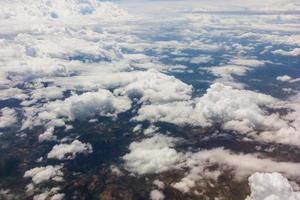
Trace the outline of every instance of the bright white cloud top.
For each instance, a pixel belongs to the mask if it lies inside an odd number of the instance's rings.
[[[278,173],[255,173],[249,177],[249,182],[251,190],[251,195],[245,200],[253,200],[282,199],[295,200],[300,199],[300,193],[298,192],[294,192],[294,191],[291,185],[287,179],[280,174]]]

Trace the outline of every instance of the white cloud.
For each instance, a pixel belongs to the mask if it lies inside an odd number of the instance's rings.
[[[172,184],[173,187],[185,193],[189,191],[203,180],[211,179],[216,180],[222,172],[227,169],[233,169],[233,172],[238,180],[242,179],[255,172],[280,172],[292,177],[300,175],[299,171],[300,167],[299,163],[287,162],[277,162],[272,160],[268,158],[263,158],[258,154],[247,154],[239,153],[237,154],[225,149],[220,148],[215,149],[207,150],[198,151],[200,152],[189,154],[185,164],[190,170],[188,174],[178,182]],[[211,169],[212,165],[215,169]]]
[[[158,188],[162,190],[163,189],[165,188],[165,184],[161,181],[157,179],[153,181],[153,185],[157,186]]]
[[[49,141],[53,141],[57,140],[57,138],[53,133],[54,131],[54,127],[50,127],[52,128],[48,128],[44,133],[40,134],[38,138],[39,140],[39,142]]]
[[[64,89],[56,87],[48,87],[44,88],[39,88],[35,89],[31,96],[32,99],[38,100],[42,98],[46,98],[48,100],[58,99],[63,97],[63,95]]]
[[[55,188],[47,189],[41,193],[39,194],[34,195],[33,200],[48,200],[46,199],[53,200],[63,200],[65,196],[63,193],[58,193],[60,189],[59,187],[53,187]]]
[[[287,75],[282,75],[284,76],[280,76],[276,77],[276,80],[283,82],[295,83],[296,82],[300,81],[300,78],[294,78],[294,79],[291,77]]]
[[[291,77],[287,75],[282,75],[284,76],[280,76],[276,77],[276,80],[284,82],[288,82],[293,79]]]
[[[190,59],[190,62],[196,64],[207,63],[211,61],[213,59],[209,56],[197,56],[199,57],[194,57]]]
[[[51,113],[53,113],[58,117],[67,117],[71,120],[78,119],[84,119],[91,118],[97,115],[104,116],[112,116],[124,111],[128,110],[131,106],[131,102],[128,98],[122,97],[117,97],[113,95],[110,91],[106,90],[99,90],[96,92],[88,92],[81,95],[74,95],[68,98],[63,101],[57,101],[46,105],[46,110]]]
[[[240,65],[250,67],[259,67],[263,66],[266,62],[266,61],[259,60],[251,58],[237,58],[230,60],[230,64],[236,65]]]
[[[295,192],[292,187],[288,180],[280,174],[278,173],[255,173],[248,178],[251,191],[250,197],[249,195],[246,199],[247,200],[296,200],[300,199],[300,192]]]
[[[130,144],[129,148],[130,152],[123,156],[125,163],[125,168],[129,171],[139,174],[160,173],[172,169],[177,168],[184,159],[183,154],[177,152],[173,147],[176,140],[175,138],[169,137],[162,135],[158,134],[150,138],[144,139],[139,142],[134,142]]]
[[[157,190],[152,190],[150,193],[150,200],[164,200],[165,196],[164,195],[161,191]]]
[[[0,99],[2,100],[6,100],[12,98],[18,99],[21,100],[26,98],[27,96],[28,95],[24,94],[22,90],[17,88],[10,88],[6,89],[0,90],[1,91],[0,94]]]
[[[80,95],[75,94],[68,98],[64,100],[58,100],[50,102],[45,103],[42,107],[33,107],[25,109],[27,119],[23,121],[23,129],[37,125],[47,124],[48,128],[55,126],[65,126],[64,120],[86,120],[98,116],[116,117],[118,113],[124,112],[131,108],[131,101],[128,97],[117,96],[113,95],[109,90],[100,89],[96,92],[87,92]]]
[[[100,18],[103,20],[110,20],[115,18],[124,17],[128,16],[128,13],[118,7],[114,4],[107,2],[101,2],[94,0],[83,1],[75,0],[70,0],[63,2],[56,0],[46,2],[42,1],[41,2],[29,1],[13,1],[15,2],[6,1],[2,2],[5,9],[0,12],[1,17],[5,16],[9,19],[10,18],[16,19],[25,18],[33,20],[37,19],[58,20],[68,19],[76,17],[88,18],[89,17]],[[11,11],[11,6],[14,6],[15,12]]]
[[[286,51],[279,49],[281,50],[275,50],[271,52],[276,55],[291,56],[299,56],[300,54],[300,48],[296,48],[290,51]]]
[[[34,184],[38,184],[49,180],[60,181],[64,180],[63,179],[63,174],[61,170],[62,168],[62,166],[53,166],[49,165],[45,167],[37,167],[29,170],[25,172],[24,177],[27,178],[31,178]]]
[[[278,113],[269,113],[262,107],[275,109],[278,108],[285,108],[289,109],[288,103],[279,101],[271,96],[247,90],[233,88],[230,86],[226,86],[220,83],[216,83],[211,86],[203,96],[192,101],[179,101],[171,103],[156,105],[150,105],[142,106],[137,115],[134,119],[140,121],[148,120],[152,122],[161,121],[172,123],[180,125],[189,124],[196,126],[211,126],[215,124],[220,124],[224,129],[233,130],[238,134],[244,134],[255,139],[264,141],[300,145],[300,134],[297,133],[298,128],[297,123],[299,119],[296,116],[297,108],[293,107],[289,116],[282,116]],[[291,126],[291,122],[296,125]]]
[[[17,122],[17,116],[16,116],[17,114],[15,110],[10,108],[6,108],[8,107],[1,109],[0,112],[1,116],[0,114],[0,128],[4,128],[12,126]]]
[[[132,78],[136,77],[134,81],[123,87],[118,88],[113,92],[116,94],[126,95],[130,97],[141,97],[140,101],[144,103],[159,104],[182,100],[187,100],[191,98],[192,88],[191,86],[186,84],[172,76],[169,76],[156,71],[157,70],[150,70],[145,73],[141,72],[135,75],[133,74]]]
[[[68,144],[61,144],[55,145],[49,153],[48,152],[47,158],[52,159],[57,159],[61,160],[66,159],[74,159],[77,154],[83,153],[85,154],[92,153],[92,148],[91,144],[87,143],[83,143],[78,140],[74,140],[72,143]]]

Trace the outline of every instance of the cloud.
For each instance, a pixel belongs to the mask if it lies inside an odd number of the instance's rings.
[[[234,130],[238,134],[243,134],[254,139],[263,141],[299,145],[300,143],[300,135],[296,132],[299,130],[297,125],[298,119],[296,114],[298,111],[298,106],[289,106],[285,101],[285,103],[268,95],[247,90],[242,89],[238,89],[218,83],[213,83],[204,95],[191,101],[179,101],[165,104],[155,105],[150,105],[142,106],[137,115],[134,119],[138,121],[142,121],[146,120],[152,122],[162,121],[182,125],[189,125],[206,127],[218,124],[223,128],[229,130]],[[288,116],[281,116],[276,111],[277,108],[290,109],[291,111]],[[269,113],[265,108],[275,109],[275,112]]]
[[[236,58],[231,60],[230,59],[230,64],[236,65],[240,65],[250,67],[259,67],[263,66],[266,62],[267,61],[256,60],[258,59],[244,58]]]
[[[300,48],[296,48],[290,51],[286,51],[282,50],[281,49],[272,51],[272,53],[276,55],[291,56],[299,56],[300,54]]]
[[[65,196],[66,195],[62,193],[58,193],[60,189],[59,187],[53,187],[55,188],[47,189],[41,193],[39,194],[37,194],[33,196],[33,200],[47,200],[45,199],[54,200],[63,200]]]
[[[291,77],[287,75],[282,75],[284,76],[280,76],[276,77],[276,80],[284,82],[288,82],[293,79]]]
[[[37,167],[29,170],[25,172],[24,177],[27,178],[31,178],[34,184],[39,184],[46,181],[51,180],[58,181],[62,181],[63,179],[63,174],[61,170],[62,168],[62,166],[53,166],[49,165],[45,167]]]
[[[195,57],[191,58],[190,62],[194,64],[208,63],[208,62],[212,61],[212,58],[209,56],[197,56],[199,57]]]
[[[299,163],[287,162],[277,162],[272,160],[268,158],[263,158],[258,154],[252,154],[234,153],[228,150],[225,150],[221,148],[214,149],[208,150],[203,150],[198,152],[187,155],[187,159],[184,165],[189,168],[189,171],[185,177],[181,179],[181,181],[172,184],[173,187],[179,190],[184,193],[188,192],[203,180],[211,179],[216,180],[218,179],[219,175],[227,169],[232,169],[236,179],[240,180],[255,172],[280,172],[292,177],[300,175],[299,170]],[[214,169],[210,168],[214,165]]]
[[[60,160],[67,159],[74,159],[77,154],[82,154],[80,153],[88,154],[93,152],[91,144],[87,143],[83,143],[78,140],[74,140],[72,143],[68,144],[61,144],[55,145],[49,153],[48,152],[47,158],[52,159],[56,159]]]
[[[164,200],[165,196],[164,195],[161,191],[157,190],[152,190],[150,193],[150,199],[153,200]]]
[[[112,116],[130,109],[131,105],[131,101],[125,97],[117,97],[113,95],[110,91],[106,90],[99,90],[96,92],[90,92],[84,93],[80,95],[74,95],[68,98],[63,101],[58,101],[50,103],[46,107],[46,111],[54,113],[58,117],[66,117],[71,120],[80,119],[86,119],[94,117],[95,115],[106,116]]]
[[[37,100],[44,98],[48,100],[52,100],[62,98],[65,96],[63,95],[64,89],[57,87],[41,87],[43,88],[38,88],[34,90],[35,91],[31,94],[31,98]]]
[[[13,126],[17,121],[17,114],[15,110],[14,109],[5,107],[6,108],[1,109],[0,112],[1,113],[0,118],[0,128],[4,128]]]
[[[6,1],[2,2],[5,7],[0,14],[1,17],[5,15],[9,18],[18,19],[23,17],[31,20],[43,18],[49,20],[68,19],[71,17],[80,17],[87,18],[92,16],[98,18],[105,20],[110,20],[115,18],[124,17],[128,16],[128,13],[118,7],[114,4],[107,2],[101,2],[94,0],[83,1],[77,0],[69,0],[65,2],[62,2],[58,0],[52,0],[47,2],[41,1],[42,2],[28,1],[27,2],[21,1],[13,1],[15,2]],[[15,7],[15,12],[9,9],[12,5],[12,3]],[[21,9],[25,7],[27,9]]]
[[[227,65],[213,67],[203,68],[206,70],[211,73],[215,76],[220,77],[213,82],[220,82],[226,85],[228,85],[232,86],[236,88],[242,88],[245,86],[241,83],[238,83],[233,76],[243,76],[249,71],[251,71],[258,67],[263,67],[266,62],[267,61],[263,61],[252,58],[234,58],[229,61]]]
[[[53,134],[54,132],[54,127],[51,127],[47,129],[44,133],[40,134],[38,138],[39,142],[50,141],[56,141],[57,139],[57,137]]]
[[[80,95],[75,94],[70,97],[63,100],[58,100],[50,102],[45,103],[42,107],[34,107],[30,109],[27,109],[28,113],[26,115],[27,119],[23,123],[23,129],[37,125],[43,124],[47,123],[50,128],[53,126],[64,126],[64,120],[85,120],[90,119],[96,116],[116,117],[119,113],[127,111],[131,108],[131,100],[126,97],[117,96],[113,95],[109,90],[100,89],[96,92],[87,92]]]
[[[285,199],[288,200],[295,200],[300,199],[300,192],[295,192],[292,187],[288,180],[280,174],[278,173],[255,173],[248,178],[251,191],[251,194],[245,199],[248,200],[281,200]]]
[[[132,142],[129,147],[130,152],[123,156],[123,160],[125,161],[125,167],[128,171],[139,174],[143,174],[160,173],[169,170],[173,169],[178,168],[179,164],[184,160],[183,154],[179,153],[173,148],[174,144],[177,140],[174,138],[165,136],[163,135],[157,134],[152,137],[145,139],[139,142]]]
[[[10,88],[6,89],[0,90],[1,91],[0,94],[0,99],[3,100],[12,99],[10,98],[21,100],[26,98],[27,96],[28,95],[24,94],[22,90],[17,88]]]
[[[287,75],[282,75],[284,76],[280,76],[276,77],[276,80],[283,82],[295,83],[296,82],[300,81],[300,78],[294,78],[294,79],[291,77]]]
[[[175,77],[166,75],[155,70],[150,70],[145,73],[142,72],[135,74],[139,76],[136,80],[123,87],[121,87],[115,90],[114,93],[120,95],[126,95],[130,97],[136,97],[140,98],[140,101],[146,104],[161,104],[166,103],[183,100],[187,100],[191,98],[192,91],[192,87],[177,79]],[[132,77],[134,79],[134,73]]]

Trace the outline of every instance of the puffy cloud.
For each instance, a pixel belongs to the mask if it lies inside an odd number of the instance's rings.
[[[300,54],[300,48],[296,48],[290,51],[278,50],[276,50],[272,51],[272,53],[276,55],[291,56],[299,56]]]
[[[61,144],[55,145],[49,153],[48,152],[47,158],[53,159],[57,159],[61,160],[66,159],[74,159],[77,154],[83,153],[85,154],[92,153],[92,148],[91,144],[87,143],[83,143],[78,140],[74,140],[72,143],[68,144]]]
[[[39,88],[35,89],[31,96],[32,99],[38,100],[44,98],[48,100],[50,100],[62,98],[65,96],[63,95],[64,89],[57,87],[47,87],[45,88]]]
[[[25,94],[24,94],[22,90],[17,88],[10,88],[6,89],[0,90],[1,91],[0,94],[0,99],[2,100],[6,100],[12,98],[20,100],[24,99],[28,96]]]
[[[199,57],[195,57],[191,58],[190,62],[196,64],[207,63],[211,61],[213,59],[211,57],[207,56],[197,56]]]
[[[277,117],[268,114],[262,110],[261,106],[270,106],[274,105],[278,101],[270,96],[246,90],[239,89],[235,89],[229,86],[218,83],[211,85],[206,94],[205,94],[196,101],[195,114],[200,116],[206,120],[206,124],[211,124],[218,123],[223,124],[224,128],[234,129],[242,132],[246,132],[256,130],[267,127],[269,127],[271,123]]]
[[[81,1],[79,0],[68,0],[63,2],[56,0],[52,0],[50,1],[42,1],[38,2],[32,1],[16,1],[12,2],[8,1],[4,1],[2,5],[6,8],[1,11],[0,16],[9,18],[18,19],[23,17],[31,20],[40,18],[50,20],[55,20],[63,18],[63,19],[67,19],[71,17],[81,17],[86,18],[91,16],[103,19],[104,20],[110,20],[116,18],[129,16],[126,12],[114,4],[107,2],[101,2],[94,0]],[[15,11],[14,13],[10,6],[14,6]]]
[[[291,77],[287,75],[282,75],[284,76],[280,76],[276,77],[276,80],[283,82],[287,82],[294,83],[300,81],[300,78],[294,78],[294,79]]]
[[[45,167],[37,167],[29,170],[25,172],[24,177],[27,178],[31,178],[34,184],[38,184],[49,180],[60,181],[64,180],[63,179],[63,174],[61,170],[62,168],[62,166],[53,166],[49,165]]]
[[[117,96],[113,95],[109,90],[100,89],[96,92],[87,92],[80,95],[75,94],[70,97],[63,100],[58,100],[50,102],[45,103],[42,107],[33,107],[25,109],[27,119],[23,121],[23,129],[37,125],[47,124],[48,128],[55,126],[65,126],[64,120],[86,120],[98,116],[116,117],[119,113],[127,111],[131,108],[131,101],[128,97]]]
[[[10,193],[12,192],[9,190],[0,189],[0,198],[8,200],[15,200],[17,198],[16,195]]]
[[[300,192],[295,192],[292,187],[288,180],[280,174],[278,173],[255,173],[248,178],[251,191],[250,197],[249,195],[246,199],[247,200],[284,200],[282,199],[291,200],[296,200],[300,199]]]
[[[161,191],[157,190],[152,190],[150,193],[150,199],[153,200],[164,200],[165,196],[164,195]]]
[[[79,95],[74,95],[68,98],[63,101],[57,101],[50,103],[46,106],[46,110],[51,113],[53,113],[58,117],[66,117],[71,120],[80,119],[84,119],[91,118],[97,115],[104,116],[112,116],[130,109],[131,105],[131,101],[127,98],[123,97],[117,97],[113,95],[110,91],[106,90],[101,90],[101,89],[96,92],[89,92]]]
[[[236,154],[228,150],[225,150],[221,148],[215,148],[217,149],[204,150],[188,155],[185,165],[190,169],[189,173],[177,183],[172,183],[173,187],[185,193],[190,191],[194,187],[202,180],[211,179],[216,180],[223,171],[227,169],[233,169],[234,174],[237,179],[242,179],[255,172],[280,172],[292,177],[300,175],[299,170],[299,163],[285,162],[277,162],[272,160],[268,158],[263,158],[258,154],[244,154],[240,153]],[[219,166],[213,170],[209,167],[214,166]]]
[[[206,70],[219,78],[214,81],[216,82],[220,82],[226,85],[229,85],[238,88],[243,88],[243,84],[239,83],[234,79],[233,75],[241,76],[245,75],[248,71],[254,70],[256,67],[260,67],[264,65],[265,61],[258,60],[254,58],[232,58],[227,65],[213,67],[203,68]]]
[[[164,189],[165,188],[165,184],[161,181],[157,179],[158,180],[154,180],[153,183],[153,185],[157,186],[159,189]]]
[[[174,138],[165,136],[163,135],[157,134],[152,137],[145,139],[139,142],[134,142],[130,144],[129,148],[130,152],[123,156],[125,163],[125,168],[129,171],[139,174],[158,173],[166,171],[171,169],[178,168],[184,158],[183,154],[177,152],[173,147],[177,140]]]
[[[140,121],[147,120],[152,122],[161,121],[182,125],[189,124],[196,126],[211,126],[215,124],[220,124],[224,129],[233,130],[240,134],[244,134],[255,139],[264,141],[300,145],[300,136],[297,132],[298,128],[297,123],[299,119],[296,116],[297,106],[293,106],[291,113],[287,116],[281,116],[276,112],[270,113],[263,107],[272,109],[281,108],[290,109],[290,106],[268,95],[247,90],[240,89],[236,89],[230,86],[226,86],[220,83],[216,83],[211,85],[203,96],[192,101],[179,101],[167,104],[153,105],[142,106],[137,115],[134,119]],[[291,126],[292,121],[295,126]]]
[[[239,65],[251,67],[258,67],[263,66],[266,62],[267,61],[263,61],[251,58],[237,58],[230,60],[230,64],[237,65]]]
[[[173,102],[164,104],[154,105],[145,105],[141,107],[138,111],[138,115],[134,117],[135,120],[140,121],[148,121],[155,122],[160,121],[172,123],[179,125],[183,125],[188,124],[196,125],[200,123],[203,125],[207,125],[205,119],[200,120],[203,122],[199,122],[201,116],[198,117],[200,118],[195,118],[194,115],[194,106],[193,102],[180,101],[178,102]]]
[[[53,133],[54,131],[54,127],[50,127],[52,128],[48,128],[44,133],[40,134],[38,138],[39,140],[39,142],[49,141],[53,141],[57,140],[57,138]]]
[[[232,86],[236,88],[243,88],[243,84],[236,82],[236,81],[233,76],[235,75],[240,76],[242,76],[246,74],[251,68],[245,66],[233,65],[225,65],[223,66],[206,68],[207,71],[211,73],[215,76],[218,77],[214,82],[220,82],[226,85],[228,85]]]
[[[62,193],[58,193],[60,189],[59,187],[53,187],[55,188],[47,189],[43,192],[39,194],[34,195],[33,200],[48,200],[46,199],[53,200],[63,200],[65,195]]]
[[[172,76],[165,75],[155,70],[148,70],[150,71],[136,73],[136,76],[131,77],[133,78],[136,77],[134,81],[123,87],[118,88],[113,92],[116,94],[126,95],[130,97],[140,97],[140,101],[146,103],[157,104],[161,104],[166,103],[183,100],[187,100],[191,98],[192,91],[192,87],[186,84]]]
[[[9,127],[13,125],[17,122],[17,116],[16,116],[17,114],[15,110],[10,108],[6,108],[8,107],[1,109],[0,112],[1,113],[0,118],[0,128],[4,128]]]
[[[282,75],[284,76],[280,76],[276,77],[276,80],[284,82],[287,82],[293,79],[291,77],[287,75]]]

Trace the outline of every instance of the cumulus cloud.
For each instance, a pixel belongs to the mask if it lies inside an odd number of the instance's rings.
[[[230,59],[230,64],[239,65],[250,67],[258,67],[262,66],[267,62],[265,61],[259,60],[252,58],[235,58],[231,60]]]
[[[49,153],[48,152],[47,158],[52,159],[57,159],[61,160],[66,159],[74,159],[76,155],[81,153],[88,154],[93,152],[91,144],[87,143],[83,143],[78,140],[74,140],[72,143],[68,144],[61,144],[55,145]]]
[[[291,77],[287,75],[282,75],[284,76],[280,76],[276,77],[276,80],[284,82],[287,82],[293,79]]]
[[[165,196],[164,195],[161,191],[157,190],[152,190],[150,193],[150,199],[153,200],[164,200]]]
[[[56,0],[46,1],[48,2],[42,1],[38,2],[28,1],[29,2],[19,1],[15,2],[5,1],[3,3],[5,7],[0,14],[0,16],[7,16],[10,18],[20,18],[24,17],[28,18],[32,20],[41,18],[50,20],[61,19],[67,19],[71,17],[88,17],[93,16],[105,20],[117,18],[121,16],[124,17],[128,15],[125,11],[119,8],[115,5],[111,3],[107,2],[101,2],[94,0],[83,1],[75,0],[70,0],[63,2]],[[16,12],[14,12],[10,9],[12,2],[15,7],[14,8]]]
[[[286,51],[279,49],[281,50],[275,50],[271,52],[276,55],[291,56],[299,56],[300,54],[300,48],[296,48],[290,51]]]
[[[220,82],[226,85],[229,85],[238,88],[244,88],[243,84],[240,83],[235,80],[234,76],[243,76],[249,71],[251,71],[258,67],[259,67],[263,66],[266,62],[267,61],[258,60],[254,58],[245,58],[239,57],[241,58],[234,58],[229,61],[227,65],[218,66],[205,68],[204,69],[211,73],[215,76],[219,78],[214,81],[216,82]]]
[[[59,193],[60,188],[58,187],[53,187],[55,188],[47,189],[41,193],[39,194],[37,194],[33,196],[33,200],[47,200],[45,199],[54,200],[63,200],[65,195],[63,193]]]
[[[153,185],[157,186],[158,188],[162,190],[163,189],[165,188],[165,184],[161,181],[157,179],[153,181]]]
[[[139,174],[160,173],[168,170],[177,168],[181,164],[184,159],[184,155],[178,152],[173,148],[175,143],[177,139],[158,134],[157,134],[152,137],[145,139],[139,142],[132,142],[129,147],[130,152],[122,157],[125,162],[125,168],[129,171]]]
[[[197,56],[199,57],[194,57],[190,59],[190,62],[194,64],[208,63],[208,62],[212,61],[212,58],[209,56]]]
[[[16,116],[17,114],[15,110],[10,108],[6,108],[8,107],[1,109],[0,112],[1,116],[0,114],[0,128],[4,128],[9,127],[13,125],[17,122],[17,116]]]
[[[259,154],[244,154],[240,153],[236,154],[228,150],[225,150],[221,148],[215,148],[217,149],[205,150],[190,154],[186,160],[185,164],[190,170],[188,174],[178,182],[172,184],[173,187],[179,190],[184,193],[188,192],[200,182],[204,180],[210,179],[217,180],[219,176],[224,170],[229,169],[234,169],[235,178],[242,179],[255,172],[280,172],[285,174],[291,177],[299,176],[299,163],[287,162],[277,162],[272,160],[268,158],[261,158]],[[211,171],[211,166],[219,166]]]
[[[96,92],[87,92],[80,95],[75,94],[68,98],[64,100],[58,100],[51,102],[45,103],[43,107],[33,107],[26,110],[28,112],[26,115],[27,119],[23,123],[23,128],[31,127],[31,126],[48,123],[48,127],[57,126],[64,126],[64,120],[68,120],[72,121],[77,119],[80,120],[86,120],[98,116],[116,117],[118,113],[124,112],[131,108],[131,100],[126,97],[118,97],[112,94],[109,90],[100,89]]]
[[[57,140],[57,137],[53,134],[54,130],[54,127],[50,127],[52,128],[47,129],[44,133],[40,134],[38,138],[39,140],[39,142],[49,141],[53,141]]]
[[[32,99],[38,100],[44,98],[48,100],[58,99],[64,97],[63,93],[64,91],[64,89],[57,87],[48,87],[44,88],[39,88],[35,89],[31,96]]]
[[[28,96],[25,94],[24,94],[22,90],[17,88],[10,88],[6,89],[0,90],[1,91],[0,94],[0,99],[2,100],[6,100],[12,98],[20,100],[24,99]]]
[[[248,178],[251,191],[250,197],[249,195],[246,199],[247,200],[274,200],[281,200],[285,199],[290,200],[296,200],[300,199],[300,192],[295,192],[292,187],[288,180],[279,173],[255,173]]]
[[[78,119],[85,119],[94,117],[95,115],[106,116],[112,116],[124,111],[128,110],[131,106],[131,102],[128,98],[122,97],[117,97],[113,95],[110,91],[106,90],[99,90],[96,92],[88,92],[81,95],[74,95],[70,97],[63,101],[58,101],[51,103],[46,106],[46,110],[51,113],[52,111],[56,116],[61,117],[67,117],[71,120]]]
[[[300,81],[300,78],[294,78],[294,79],[291,77],[287,75],[282,75],[284,76],[280,76],[276,77],[276,80],[283,82],[295,83],[296,82]]]
[[[34,184],[39,184],[46,181],[51,180],[58,181],[62,181],[63,179],[63,174],[61,170],[62,168],[62,166],[53,166],[49,165],[45,167],[37,167],[29,170],[25,172],[24,177],[27,178],[31,178]]]
[[[284,107],[282,108],[290,109],[290,106],[284,105],[283,107],[283,102],[268,95],[247,90],[234,88],[230,86],[226,86],[220,83],[215,83],[208,88],[206,93],[203,96],[192,101],[180,101],[167,104],[143,106],[138,112],[138,116],[134,118],[139,121],[147,120],[152,122],[161,121],[182,125],[187,124],[191,124],[195,126],[211,126],[215,124],[220,124],[224,129],[233,130],[240,134],[244,134],[255,139],[264,141],[300,145],[300,136],[297,132],[298,126],[291,126],[291,122],[297,125],[298,119],[293,113],[297,112],[297,108],[293,107],[288,120],[286,116],[280,116],[280,113],[270,113],[262,107],[275,109]],[[291,117],[293,114],[294,118]]]
[[[155,70],[150,70],[146,73],[137,73],[138,77],[136,80],[123,87],[121,87],[115,90],[114,93],[124,95],[131,97],[139,97],[141,102],[155,104],[161,104],[166,103],[183,100],[187,100],[191,98],[192,88],[191,86],[186,84],[172,76],[165,75]]]

